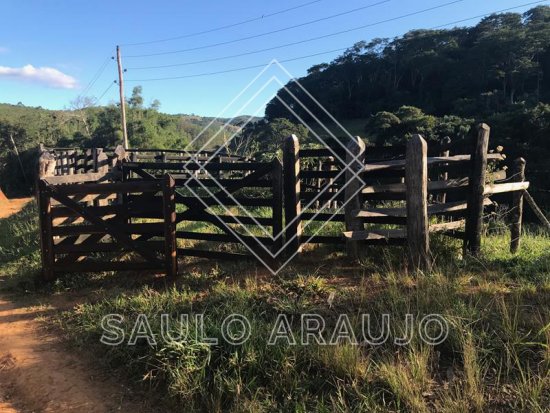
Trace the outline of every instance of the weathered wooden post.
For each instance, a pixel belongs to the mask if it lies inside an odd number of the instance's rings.
[[[172,277],[176,276],[178,271],[177,254],[176,229],[175,191],[175,181],[171,175],[167,174],[164,177],[162,196],[163,194],[163,209],[164,225],[165,247],[165,256],[166,272],[167,276]]]
[[[272,216],[273,221],[272,234],[274,241],[271,252],[276,255],[281,249],[283,245],[283,233],[282,235],[283,227],[283,181],[282,183],[283,176],[282,165],[279,159],[273,159],[273,167],[271,175],[272,181],[272,195],[273,199]]]
[[[406,153],[405,172],[406,194],[407,228],[407,239],[409,254],[409,262],[414,270],[429,270],[431,266],[431,260],[429,248],[429,226],[427,206],[427,198],[428,194],[427,187],[428,180],[427,161],[427,143],[421,135],[413,135],[407,144]]]
[[[361,180],[355,175],[364,169],[365,148],[365,144],[359,136],[355,136],[347,145],[346,162],[347,167],[345,175],[345,199],[344,203],[346,231],[360,231],[364,229],[363,223],[361,219],[356,217],[354,211],[360,210],[362,205],[362,198],[361,194],[362,184]],[[346,239],[346,247],[348,255],[354,258],[359,258],[358,240]]]
[[[285,223],[286,227],[285,236],[285,242],[288,244],[285,250],[287,256],[291,256],[296,253],[301,251],[301,237],[302,233],[301,214],[301,203],[300,196],[301,192],[300,175],[299,140],[294,134],[284,139],[283,148],[283,168],[284,190]]]
[[[54,155],[46,150],[41,152],[38,163],[38,178],[44,178],[55,175],[56,165],[56,159]]]
[[[38,200],[39,216],[40,236],[41,252],[42,276],[44,280],[50,280],[54,278],[54,256],[53,245],[52,226],[51,203],[51,199],[47,191],[47,185],[42,179],[38,179]]]
[[[471,172],[469,182],[469,192],[467,200],[467,212],[465,229],[464,250],[474,256],[479,254],[481,246],[481,238],[483,219],[483,210],[487,163],[487,153],[490,134],[490,127],[483,123],[478,126],[477,139],[471,157]]]
[[[520,241],[522,226],[523,204],[524,191],[516,191],[512,193],[511,228],[511,234],[510,253],[516,253],[520,246]],[[526,163],[525,159],[520,157],[514,161],[513,180],[515,182],[521,182],[525,181],[525,167]]]
[[[451,138],[447,136],[442,139],[440,143],[442,147],[440,154],[441,157],[449,157],[450,151],[449,147],[451,142]],[[445,181],[448,179],[447,164],[444,164],[440,167],[443,169],[440,174],[439,177],[440,180]],[[438,195],[438,202],[442,203],[446,203],[446,192],[443,192]]]

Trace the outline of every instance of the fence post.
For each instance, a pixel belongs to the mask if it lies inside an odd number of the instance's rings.
[[[292,256],[294,253],[301,252],[301,237],[302,233],[301,214],[301,203],[300,196],[301,192],[300,177],[299,140],[294,134],[284,139],[283,148],[283,168],[284,190],[285,223],[286,227],[285,236],[285,240],[288,244],[286,251],[287,256]]]
[[[516,253],[520,246],[520,241],[522,225],[523,203],[524,191],[516,191],[512,194],[511,229],[511,234],[510,253]],[[526,163],[525,159],[520,157],[514,161],[513,181],[518,182],[523,182],[525,179],[525,169]]]
[[[164,225],[165,247],[165,252],[166,274],[170,277],[175,277],[178,271],[177,256],[176,229],[175,193],[175,181],[171,175],[167,174],[164,177],[162,195],[163,193],[163,207]]]
[[[53,271],[54,259],[52,231],[51,199],[47,192],[47,185],[42,179],[38,179],[38,201],[39,215],[40,235],[41,251],[42,273],[43,280],[50,280],[54,278],[54,269]]]
[[[273,221],[272,234],[274,238],[274,243],[272,249],[272,253],[275,254],[279,253],[283,245],[283,193],[282,170],[281,162],[277,159],[273,159],[272,180],[272,190],[273,202],[272,217]]]
[[[427,143],[421,135],[413,135],[407,144],[406,153],[405,172],[406,194],[407,226],[407,238],[409,257],[409,261],[413,269],[418,270],[429,270],[431,262],[429,247],[429,227],[427,207],[427,198],[428,194],[427,187],[428,180],[427,163]]]
[[[440,142],[442,149],[439,156],[444,157],[449,157],[450,153],[449,146],[451,142],[451,138],[446,135]],[[439,175],[439,180],[446,181],[448,178],[448,173],[446,169],[448,164],[442,164],[443,171]],[[443,192],[438,195],[438,202],[442,203],[446,203],[446,192]]]
[[[471,164],[472,166],[469,183],[469,192],[467,202],[467,212],[465,229],[464,250],[475,256],[479,254],[481,245],[481,237],[483,218],[483,207],[485,186],[487,165],[487,153],[490,134],[490,127],[483,123],[478,126],[477,140],[471,156]]]
[[[359,136],[355,136],[347,145],[346,158],[346,167],[345,180],[346,184],[345,189],[345,219],[346,231],[359,231],[364,229],[362,219],[355,217],[354,212],[362,208],[362,199],[361,194],[362,184],[360,179],[356,177],[356,173],[364,168],[365,148],[365,144]],[[358,241],[347,239],[346,244],[347,254],[354,258],[359,258]]]

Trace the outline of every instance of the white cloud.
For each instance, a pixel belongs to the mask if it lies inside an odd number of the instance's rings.
[[[0,77],[12,78],[17,80],[31,82],[54,88],[73,89],[77,87],[77,80],[74,78],[54,68],[46,67],[37,68],[29,64],[19,68],[0,66]]]

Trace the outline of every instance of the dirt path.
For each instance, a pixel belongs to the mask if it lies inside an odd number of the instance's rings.
[[[46,314],[52,309],[47,307],[26,307],[17,304],[5,297],[0,296],[0,413],[15,413],[48,412],[63,413],[73,412],[86,413],[127,412],[138,413],[152,411],[144,403],[136,400],[136,396],[87,360],[87,355],[79,355],[68,352],[55,336],[50,333],[45,332],[37,318]]]
[[[34,198],[17,198],[9,200],[3,196],[0,200],[0,218],[6,218],[18,212],[29,202]]]

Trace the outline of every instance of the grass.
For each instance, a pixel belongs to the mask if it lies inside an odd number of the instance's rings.
[[[429,274],[407,273],[401,248],[370,248],[360,263],[352,263],[338,250],[313,249],[275,277],[251,263],[220,263],[200,261],[184,264],[180,278],[171,283],[144,275],[89,274],[85,276],[68,275],[53,285],[41,285],[33,280],[40,268],[33,206],[15,217],[0,221],[0,289],[35,294],[42,297],[52,292],[63,294],[68,291],[93,292],[93,298],[47,320],[60,328],[68,341],[78,349],[88,351],[131,383],[148,388],[162,400],[163,411],[300,412],[485,412],[546,412],[550,402],[550,240],[542,233],[527,230],[518,255],[508,253],[508,235],[502,231],[490,232],[484,238],[481,258],[460,259],[460,243],[437,237],[431,240],[437,267]],[[357,338],[361,336],[361,314],[370,313],[372,337],[384,334],[383,314],[390,314],[389,340],[381,345],[356,344],[346,338],[333,345],[291,345],[282,339],[272,346],[267,344],[279,314],[287,315],[295,339],[301,338],[301,314],[321,314],[327,322],[322,337],[328,342],[342,313],[346,315]],[[147,315],[158,343],[150,345],[142,338],[133,345],[106,346],[100,343],[103,316],[115,313],[122,315],[126,343],[130,339],[135,321],[140,314]],[[440,313],[450,326],[447,338],[441,344],[427,345],[414,333],[407,345],[398,345],[394,339],[407,336],[406,314],[413,314],[413,331],[418,332],[423,315]],[[242,345],[232,345],[224,341],[220,331],[223,320],[231,313],[244,314],[250,322],[251,338]],[[161,314],[169,314],[169,334],[187,333],[186,340],[161,341]],[[198,326],[192,321],[195,314],[205,314],[204,336],[218,339],[218,344],[209,346],[196,337]],[[188,313],[191,323],[181,326],[178,315]]]

